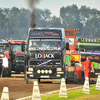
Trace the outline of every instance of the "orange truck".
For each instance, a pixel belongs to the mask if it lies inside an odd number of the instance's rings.
[[[23,53],[26,53],[22,51],[22,42],[26,43],[25,44],[26,47],[27,41],[25,40],[7,40],[7,41],[9,45],[9,52],[6,52],[9,58],[9,66],[11,71],[16,71],[17,73],[22,72],[24,72],[25,68],[25,54]]]
[[[75,29],[65,29],[65,42],[67,43],[68,41],[69,45],[69,50],[66,50],[66,55],[68,55],[72,57],[71,62],[71,64],[67,66],[66,65],[66,69],[67,75],[66,74],[67,78],[66,77],[68,83],[70,81],[79,82],[84,82],[84,74],[83,69],[80,63],[79,62],[81,58],[80,59],[80,54],[75,53],[76,46],[77,46],[76,31]]]

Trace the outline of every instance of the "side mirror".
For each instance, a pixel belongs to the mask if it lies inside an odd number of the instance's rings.
[[[25,42],[23,40],[21,47],[22,51],[25,51]]]
[[[69,50],[69,43],[67,41],[66,46],[66,50]]]

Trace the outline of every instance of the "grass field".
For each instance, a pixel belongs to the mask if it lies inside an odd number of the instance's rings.
[[[90,87],[90,94],[86,94],[82,92],[83,88],[69,91],[67,91],[68,98],[63,97],[59,97],[59,93],[54,93],[54,94],[41,97],[42,100],[100,100],[100,90],[95,89],[95,86],[91,86],[93,87]]]

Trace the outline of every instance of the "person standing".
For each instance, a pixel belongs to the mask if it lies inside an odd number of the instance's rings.
[[[71,66],[71,61],[72,57],[68,55],[66,55],[65,62],[65,63],[67,67],[70,66]]]
[[[5,56],[2,60],[2,69],[1,78],[3,76],[8,77],[8,59],[6,53]]]
[[[94,72],[93,63],[89,60],[89,56],[87,56],[86,59],[86,61],[80,63],[85,66],[84,70],[85,78],[88,77],[89,81],[89,85],[90,83],[90,73],[91,69],[90,71],[91,67],[93,72]]]

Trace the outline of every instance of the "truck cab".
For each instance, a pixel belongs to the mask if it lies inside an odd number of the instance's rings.
[[[52,83],[55,80],[62,79],[60,78],[65,77],[65,63],[64,65],[66,53],[65,46],[65,33],[63,28],[36,28],[32,29],[30,28],[28,33],[27,48],[26,62],[26,66],[25,79],[27,83],[31,83],[36,79],[40,80],[41,79],[52,79]]]
[[[70,49],[66,50],[66,57],[67,55],[72,57],[70,65],[67,65],[66,69],[67,75],[67,82],[71,81],[78,82],[82,82],[83,84],[84,80],[84,74],[83,69],[80,63],[79,62],[81,59],[81,55],[77,53],[76,52],[77,41],[76,36],[76,30],[74,29],[65,29],[65,42],[68,43],[69,43],[69,48]]]
[[[26,47],[27,41],[25,40],[8,40],[9,46],[9,56],[10,62],[9,63],[12,71],[16,71],[17,73],[22,72],[26,71],[25,70],[25,52],[23,52],[21,46],[23,41],[24,42]]]

